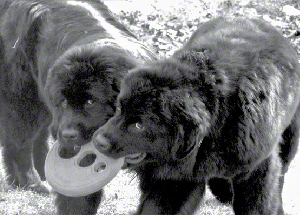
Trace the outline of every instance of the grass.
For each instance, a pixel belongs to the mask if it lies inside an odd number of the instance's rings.
[[[175,50],[183,44],[198,24],[208,20],[212,16],[223,14],[235,15],[262,16],[272,22],[277,27],[282,30],[285,35],[290,35],[298,28],[300,28],[300,17],[291,17],[284,14],[279,10],[285,5],[291,5],[300,8],[300,3],[296,0],[197,0],[171,0],[167,1],[155,0],[142,1],[138,0],[106,0],[105,2],[124,24],[142,39],[149,47],[152,46],[155,51],[162,57],[170,55]],[[0,215],[49,215],[55,214],[55,209],[53,205],[53,197],[50,195],[43,195],[30,191],[25,191],[21,189],[10,190],[5,183],[5,176],[0,156]],[[138,183],[134,176],[124,172],[120,172],[116,178],[108,185],[105,188],[105,197],[103,202],[98,211],[98,214],[113,215],[122,215],[129,214],[134,212],[138,203],[139,193],[137,186]],[[287,175],[283,193],[284,208],[287,215],[296,215],[300,214],[300,186],[299,182],[300,174],[300,153],[298,153]],[[203,215],[233,215],[232,207],[221,205],[214,198],[208,189],[205,199],[197,213]],[[294,39],[293,43],[300,51],[299,39]]]
[[[10,190],[5,183],[5,176],[3,166],[0,161],[0,215],[55,215],[55,209],[53,203],[53,196],[50,195],[40,194],[30,191],[26,191],[21,189]],[[113,181],[105,187],[105,197],[103,202],[98,211],[98,215],[102,214],[109,215],[126,215],[134,212],[138,203],[139,193],[137,186],[138,182],[134,175],[121,171]],[[299,182],[300,174],[300,153],[298,153],[287,175],[283,193],[284,208],[287,215],[298,215],[300,211],[300,186]],[[223,205],[216,201],[208,189],[207,190],[204,201],[199,209],[198,208],[197,214],[206,215],[233,215],[232,208],[229,206]]]
[[[238,16],[249,17],[257,17],[265,20],[282,31],[285,36],[290,36],[300,29],[300,16],[293,16],[283,12],[283,7],[288,5],[300,10],[300,2],[297,0],[210,0],[166,0],[162,1],[158,0],[104,0],[107,5],[124,24],[137,35],[147,45],[155,50],[159,56],[164,57],[170,55],[181,46],[190,36],[194,30],[196,30],[198,25],[215,17],[221,15],[225,15],[234,17]],[[300,37],[292,39],[293,44],[297,47],[298,52],[300,55]]]

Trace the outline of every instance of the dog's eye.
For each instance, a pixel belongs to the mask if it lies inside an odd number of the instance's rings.
[[[62,99],[61,105],[64,109],[67,108],[68,102],[65,98],[63,101]]]
[[[86,102],[86,106],[91,106],[96,102],[92,99],[88,99]]]
[[[134,123],[130,125],[129,126],[128,128],[129,132],[138,133],[140,133],[144,131],[145,129],[145,125],[144,127],[142,123]]]
[[[144,130],[144,126],[140,123],[135,123],[135,127],[136,129],[141,131]]]

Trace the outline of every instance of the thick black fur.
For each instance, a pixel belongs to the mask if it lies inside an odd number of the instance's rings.
[[[296,52],[289,42],[275,28],[261,20],[240,18],[236,19],[221,17],[212,20],[200,26],[187,43],[170,58],[135,69],[122,81],[117,110],[114,116],[94,133],[94,141],[100,151],[111,157],[121,157],[131,154],[146,153],[146,158],[136,165],[129,165],[137,174],[141,181],[140,189],[142,193],[137,215],[171,214],[184,215],[193,214],[204,195],[205,182],[211,180],[213,191],[224,202],[232,201],[234,212],[239,215],[283,215],[281,195],[285,173],[297,150],[299,135],[299,127],[300,69]]]
[[[127,71],[146,60],[155,59],[154,55],[136,40],[135,36],[121,24],[115,20],[106,6],[98,0],[68,1],[51,0],[1,0],[0,5],[0,120],[2,152],[7,175],[7,181],[9,185],[31,188],[41,191],[47,192],[46,188],[40,184],[45,179],[44,166],[45,158],[48,151],[48,128],[50,124],[53,137],[63,144],[71,146],[84,144],[91,140],[94,131],[106,122],[115,113],[115,101],[119,91],[120,80]],[[56,202],[58,209],[58,214],[95,214],[100,201],[101,191],[88,197],[74,198],[68,198],[57,194]],[[92,12],[81,6],[83,5],[93,8]],[[105,22],[99,21],[99,16],[106,20]],[[110,23],[109,29],[103,23]]]

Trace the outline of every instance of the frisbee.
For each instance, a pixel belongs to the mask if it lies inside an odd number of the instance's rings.
[[[111,181],[117,174],[120,170],[124,163],[124,158],[114,159],[101,154],[95,147],[92,141],[91,141],[66,156],[63,152],[67,150],[65,147],[57,142],[54,144],[48,153],[46,158],[45,169],[46,178],[48,182],[54,190],[66,196],[75,197],[85,196],[98,191]]]

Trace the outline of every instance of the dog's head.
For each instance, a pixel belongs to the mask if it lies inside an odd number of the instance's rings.
[[[67,52],[59,58],[49,73],[47,78],[45,91],[49,98],[48,103],[52,113],[53,118],[51,127],[52,135],[56,138],[63,144],[76,145],[80,146],[90,141],[95,131],[106,122],[109,118],[113,116],[115,111],[115,103],[119,90],[120,81],[125,73],[136,65],[136,61],[123,50],[109,46],[103,46],[100,48],[88,46],[77,47]]]
[[[187,77],[193,72],[191,67],[170,60],[164,62],[160,62],[141,68],[135,69],[122,81],[120,93],[117,100],[117,110],[114,116],[103,126],[96,131],[93,139],[96,146],[100,151],[109,156],[114,157],[128,157],[127,162],[135,164],[149,161],[161,163],[164,162],[175,162],[188,157],[197,151],[199,145],[206,134],[210,125],[210,114],[204,102],[208,99],[204,92],[196,92],[195,88],[200,89],[203,84],[191,77]]]

